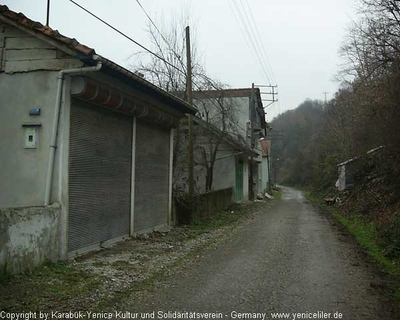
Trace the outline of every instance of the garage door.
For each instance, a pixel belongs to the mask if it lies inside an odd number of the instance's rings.
[[[168,220],[169,184],[169,161],[170,131],[162,128],[138,121],[136,131],[136,142],[135,179],[135,201],[134,224],[134,232],[140,232],[150,231],[155,227],[167,224]]]
[[[132,140],[132,118],[78,100],[74,100],[71,107],[69,190],[69,217],[68,248],[69,252],[78,250],[98,244],[104,241],[128,235],[130,226],[130,211]]]

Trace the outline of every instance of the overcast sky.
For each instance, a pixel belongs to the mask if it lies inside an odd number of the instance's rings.
[[[287,0],[283,1],[271,0],[140,0],[141,4],[155,21],[162,15],[167,19],[181,11],[182,7],[190,6],[191,16],[195,22],[196,40],[207,72],[214,78],[235,88],[251,87],[251,84],[278,84],[279,101],[267,108],[267,119],[270,120],[279,113],[296,107],[307,98],[323,100],[325,91],[329,100],[340,84],[333,80],[341,62],[338,51],[351,19],[355,19],[355,0]],[[95,49],[97,53],[127,68],[131,64],[127,59],[132,53],[141,50],[137,46],[100,23],[67,0],[52,0],[50,22],[50,26],[67,36],[76,38],[80,42]],[[136,0],[75,0],[79,3],[145,46],[151,47],[148,35],[145,30],[148,20],[139,6]],[[235,3],[241,10],[241,14],[245,17],[243,8],[248,8],[247,3],[251,6],[252,12],[246,11],[250,20],[252,14],[256,25],[255,34],[259,33],[265,52],[261,57],[272,70],[262,72],[259,62],[249,45],[248,34],[241,25]],[[45,23],[47,0],[0,0],[12,10],[23,13],[30,18]]]

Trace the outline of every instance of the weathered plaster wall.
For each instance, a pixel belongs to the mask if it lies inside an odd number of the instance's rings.
[[[249,162],[246,156],[246,159],[242,159],[243,161],[243,201],[248,201],[249,199]]]
[[[58,71],[67,68],[84,66],[81,61],[62,52],[51,45],[13,26],[0,22],[0,104],[2,111],[0,119],[1,136],[0,143],[0,156],[2,167],[0,174],[0,209],[9,207],[42,206],[44,201],[45,178],[47,170],[51,130],[53,119],[57,82]],[[60,128],[58,138],[51,197],[51,202],[60,202],[62,190],[61,180],[64,176],[61,171],[67,168],[67,142],[64,147],[62,143],[67,136],[63,134],[61,130],[67,130],[69,121],[64,113],[66,103],[64,103],[60,117]],[[40,123],[41,125],[38,129],[38,147],[34,149],[24,149],[24,129],[21,125],[27,123]],[[29,116],[29,110],[35,108],[41,108],[41,116]],[[69,82],[67,78],[65,88],[69,88]],[[64,100],[70,97],[64,94]],[[63,206],[66,202],[61,202]]]
[[[57,80],[57,72],[40,72],[8,74],[0,73],[0,104],[2,113],[0,119],[1,136],[0,143],[0,153],[2,169],[0,175],[0,209],[10,207],[38,206],[43,205],[46,170],[47,170],[51,128],[53,119]],[[42,123],[41,127],[38,127],[38,149],[24,149],[24,123]],[[30,116],[28,111],[33,108],[41,108],[41,116]]]
[[[231,188],[235,189],[235,179],[236,175],[235,162],[235,152],[236,152],[233,148],[228,145],[221,146],[221,151],[218,151],[216,158],[226,157],[215,161],[214,168],[213,190],[217,190]]]
[[[218,148],[216,159],[214,166],[213,177],[212,190],[217,190],[235,187],[235,153],[239,152],[231,146],[225,143],[221,143]],[[195,188],[196,193],[205,193],[206,177],[206,169],[205,167],[202,153],[199,148],[195,147],[194,154],[195,164],[194,170]],[[176,174],[176,183],[181,183],[183,187],[183,181],[187,181],[183,177],[188,174],[186,170],[180,170],[178,174]],[[204,143],[203,147],[208,148],[209,144],[205,142]]]
[[[12,274],[31,269],[41,264],[46,261],[55,261],[60,259],[60,207],[57,203],[53,205],[45,207],[32,207],[4,209],[0,210],[0,276],[3,274]]]
[[[259,188],[261,184],[261,179],[259,167],[260,167],[258,163],[254,162],[253,165],[253,181],[254,185],[253,188],[255,195],[254,193],[255,198],[258,192],[259,194]]]
[[[261,172],[261,188],[260,192],[266,192],[268,187],[268,158],[266,157],[262,157],[262,162],[259,167]]]
[[[250,131],[247,131],[248,123],[250,119],[250,98],[246,97],[237,97],[235,98],[231,98],[231,105],[233,106],[232,109],[235,113],[235,117],[237,120],[237,124],[236,129],[240,135],[244,138],[246,142],[250,145],[250,140],[248,136],[247,138],[247,134],[250,134]],[[240,128],[237,127],[239,126]]]
[[[226,130],[232,133],[235,138],[239,135],[248,143],[251,143],[247,137],[247,123],[250,118],[249,107],[250,109],[250,99],[247,97],[224,97],[223,102],[224,108],[229,115],[226,120]],[[199,110],[200,115],[203,120],[207,121],[206,109],[208,112],[208,121],[222,130],[222,122],[221,110],[217,110],[217,104],[215,100],[205,99],[200,99],[198,100],[194,99],[194,104]],[[232,119],[236,123],[230,123]]]

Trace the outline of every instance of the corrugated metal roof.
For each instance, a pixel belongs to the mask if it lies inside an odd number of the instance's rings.
[[[156,93],[158,97],[170,103],[180,111],[186,113],[195,114],[198,110],[191,106],[186,102],[161,89],[148,81],[108,59],[96,54],[95,50],[78,42],[75,38],[71,38],[63,35],[58,31],[43,25],[39,22],[30,19],[21,13],[17,13],[11,10],[5,5],[0,5],[0,20],[13,25],[50,43],[66,53],[73,55],[77,58],[88,64],[95,64],[97,59],[104,63],[108,68],[101,68],[103,72],[111,69],[116,72],[107,72],[114,76],[121,77],[125,82],[128,80],[134,82],[146,91]]]

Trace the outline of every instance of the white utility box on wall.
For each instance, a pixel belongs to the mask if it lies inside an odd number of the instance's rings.
[[[42,125],[40,124],[23,124],[24,132],[24,148],[27,149],[36,149],[38,146],[38,128]]]

